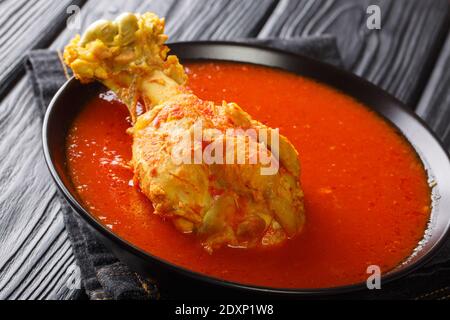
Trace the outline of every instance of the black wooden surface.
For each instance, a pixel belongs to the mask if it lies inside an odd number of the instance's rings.
[[[307,0],[281,0],[273,14],[259,34],[260,37],[274,36],[287,37],[293,37],[328,33],[336,36],[342,57],[347,68],[371,81],[385,89],[413,108],[429,75],[430,68],[437,55],[443,37],[447,34],[448,0],[415,1],[407,0],[359,0],[355,1],[341,0],[327,0],[323,1]],[[381,10],[382,30],[369,30],[366,26],[367,15],[365,9],[372,4],[380,5]]]
[[[0,89],[13,85],[11,80],[20,76],[20,61],[28,49],[45,46],[48,41],[51,48],[61,49],[74,34],[85,29],[87,25],[96,19],[115,16],[124,11],[153,11],[167,17],[167,31],[173,40],[210,39],[227,39],[258,36],[263,37],[277,36],[292,37],[328,33],[336,35],[346,67],[381,86],[412,106],[421,97],[418,110],[421,115],[431,123],[450,146],[450,130],[446,123],[449,115],[449,87],[450,39],[435,63],[447,35],[449,1],[445,0],[386,0],[382,1],[352,0],[160,0],[145,1],[88,0],[81,9],[81,30],[65,29],[65,6],[70,2],[84,3],[83,1],[19,0],[0,2],[0,51]],[[67,268],[75,262],[59,212],[60,205],[55,198],[56,190],[46,169],[41,151],[40,129],[42,120],[26,79],[22,77],[0,102],[0,299],[72,299],[76,292],[67,288]],[[382,29],[378,31],[366,29],[366,9],[369,4],[379,4],[382,10]],[[434,67],[431,81],[426,84]],[[426,85],[424,96],[421,91]]]

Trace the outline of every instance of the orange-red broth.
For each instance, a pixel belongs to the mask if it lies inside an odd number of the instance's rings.
[[[224,100],[237,102],[255,118],[272,127],[277,128],[292,141],[299,152],[302,167],[301,182],[304,190],[307,221],[303,234],[278,248],[263,250],[251,250],[224,248],[216,251],[211,255],[205,252],[194,236],[178,233],[171,224],[152,214],[152,205],[130,182],[133,173],[124,166],[131,157],[131,138],[125,132],[130,125],[127,119],[127,109],[107,93],[96,98],[86,105],[75,120],[67,138],[67,163],[71,178],[83,202],[100,221],[120,236],[152,254],[192,270],[227,280],[256,285],[290,288],[315,288],[351,284],[367,279],[366,268],[375,263],[384,271],[392,269],[409,256],[423,236],[430,214],[430,191],[425,170],[410,145],[388,124],[355,100],[324,85],[286,72],[259,66],[220,62],[187,63],[189,86],[199,97],[220,103]]]

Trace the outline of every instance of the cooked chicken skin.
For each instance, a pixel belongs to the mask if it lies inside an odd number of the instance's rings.
[[[155,213],[171,221],[179,231],[194,234],[199,237],[204,248],[210,252],[225,245],[244,248],[274,246],[300,233],[304,224],[303,194],[299,182],[300,167],[297,152],[290,142],[276,131],[254,120],[235,103],[223,103],[219,105],[200,99],[185,87],[187,78],[176,56],[167,56],[168,49],[164,44],[168,37],[164,33],[164,20],[151,13],[141,15],[125,13],[113,21],[100,21],[92,25],[82,37],[77,36],[65,49],[64,60],[82,83],[98,80],[116,93],[129,109],[134,125],[128,130],[133,138],[131,165],[134,171],[135,181],[142,191],[152,202]],[[270,160],[270,166],[275,163],[278,170],[270,174],[262,174],[269,164],[254,160],[263,155]],[[138,102],[142,103],[146,112],[139,116],[135,108]],[[226,160],[220,161],[215,158],[220,152]],[[246,130],[267,135],[248,135]],[[215,160],[204,158],[208,151]]]

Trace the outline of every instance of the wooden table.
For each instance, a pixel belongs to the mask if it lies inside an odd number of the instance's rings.
[[[149,10],[167,18],[167,31],[172,41],[198,39],[230,39],[248,37],[293,37],[324,34],[335,34],[345,67],[379,85],[416,110],[438,134],[448,148],[450,144],[450,67],[449,0],[188,0],[99,0],[2,0],[0,4],[0,240],[0,299],[72,299],[76,292],[67,288],[68,267],[75,263],[60,212],[60,205],[55,197],[56,189],[51,180],[43,159],[40,136],[42,119],[23,69],[23,59],[28,51],[38,48],[61,49],[74,34],[83,31],[88,24],[99,18],[111,18],[123,11],[143,12]],[[368,6],[374,4],[381,8],[381,30],[369,30],[366,25]],[[68,28],[66,22],[72,11],[68,10],[69,5],[77,5],[81,10],[79,15],[80,29]]]

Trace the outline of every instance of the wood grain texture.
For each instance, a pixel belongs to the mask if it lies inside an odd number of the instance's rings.
[[[427,78],[443,38],[447,31],[449,4],[449,0],[435,0],[431,1],[413,0],[281,0],[274,12],[260,33],[259,37],[277,36],[282,37],[293,37],[323,34],[332,34],[336,36],[345,66],[357,74],[382,87],[410,106],[414,107]],[[381,12],[381,30],[369,30],[366,25],[368,15],[366,11],[368,6],[374,4],[379,5]]]
[[[0,97],[16,78],[22,74],[23,68],[23,59],[29,50],[46,46],[65,26],[66,16],[66,8],[71,4],[81,5],[85,0],[61,0],[57,1],[41,0],[6,0],[0,2],[0,79]]]
[[[115,18],[120,12],[127,11],[142,13],[148,11],[152,11],[166,18],[166,32],[170,37],[170,41],[221,39],[252,37],[256,36],[271,11],[275,6],[277,0],[163,0],[141,1],[136,0],[130,1],[103,1],[89,1],[83,8],[81,12],[82,23],[80,30],[65,30],[50,47],[57,49],[62,49],[69,39],[86,28],[92,22],[101,18]]]
[[[439,58],[434,68],[431,78],[426,87],[418,105],[417,112],[428,124],[435,132],[441,140],[450,153],[450,32]]]
[[[0,299],[69,299],[77,295],[77,291],[69,290],[65,284],[71,275],[65,272],[75,262],[59,210],[61,206],[55,196],[56,190],[45,165],[41,150],[41,115],[38,111],[30,86],[24,78],[1,103],[0,126],[0,178],[0,266]],[[91,23],[100,18],[113,18],[123,11],[143,12],[150,10],[167,17],[167,32],[176,34],[172,39],[217,38],[254,36],[259,30],[261,22],[271,8],[273,1],[264,0],[257,6],[253,0],[214,1],[208,0],[195,1],[187,0],[135,1],[107,0],[97,1],[91,0],[84,5],[80,14],[81,22],[80,29],[65,29],[49,47],[53,49],[61,49],[76,33],[80,33]]]
[[[172,41],[187,40],[212,40],[223,39],[221,40],[251,37],[255,37],[259,32],[272,10],[276,4],[276,0],[223,0],[219,1],[215,0],[199,0],[195,1],[178,1],[167,16],[167,31]]]

